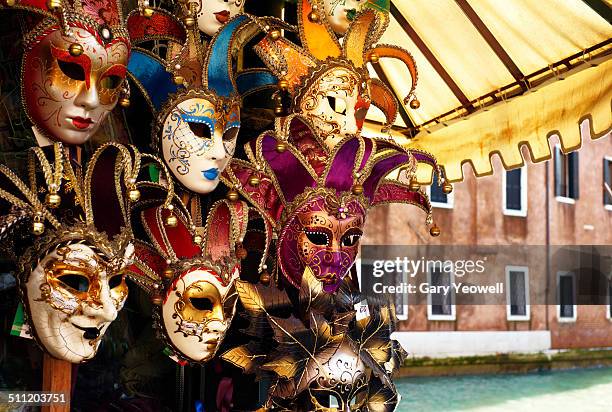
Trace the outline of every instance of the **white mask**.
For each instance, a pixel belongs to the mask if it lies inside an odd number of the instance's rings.
[[[166,117],[163,124],[160,137],[163,158],[176,179],[184,186],[191,191],[202,194],[210,193],[216,188],[219,182],[219,177],[233,156],[240,124],[239,106],[235,104],[213,104],[208,99],[198,97],[184,100],[176,105]]]
[[[243,11],[245,0],[198,0],[197,22],[199,30],[209,36],[214,36],[217,32],[230,18]]]
[[[178,278],[170,289],[162,305],[162,324],[163,332],[171,344],[181,356],[196,362],[205,362],[214,356],[225,335],[236,310],[236,295],[233,281],[239,277],[239,269],[235,268],[229,283],[223,282],[212,272],[203,268],[190,271]]]
[[[331,27],[338,36],[344,36],[346,33],[354,15],[355,15],[366,2],[366,0],[324,0],[325,15],[327,20]]]
[[[43,258],[29,276],[26,285],[26,304],[33,330],[39,342],[47,352],[56,358],[74,363],[82,362],[94,357],[98,349],[101,338],[124,304],[129,292],[123,275],[85,244],[77,243],[58,248]]]

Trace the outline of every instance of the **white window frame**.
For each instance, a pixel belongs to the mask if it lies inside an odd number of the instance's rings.
[[[529,283],[529,268],[526,266],[515,266],[509,265],[505,267],[506,280],[506,284],[507,318],[508,321],[530,321],[530,306]],[[511,315],[511,293],[510,272],[522,272],[524,277],[525,291],[525,299],[526,315]]]
[[[557,285],[556,290],[558,304],[557,305],[557,321],[563,323],[567,323],[576,322],[577,318],[577,305],[578,304],[574,303],[573,308],[573,317],[561,317],[561,307],[560,296],[561,292],[560,283],[560,278],[563,276],[570,276],[572,279],[572,288],[574,295],[574,302],[576,302],[576,292],[577,294],[576,285],[576,276],[573,272],[565,271],[557,271]]]
[[[521,188],[520,187],[521,193],[520,192],[521,200],[521,210],[509,209],[506,208],[506,193],[507,175],[508,171],[504,171],[502,178],[502,204],[503,214],[508,216],[525,217],[527,216],[528,202],[527,198],[528,194],[527,186],[528,180],[527,176],[528,174],[526,165],[520,168],[521,172],[521,178],[520,182]]]
[[[431,293],[427,293],[427,316],[428,320],[437,321],[456,321],[456,313],[455,292],[452,286],[454,282],[454,272],[450,272],[450,283],[451,287],[449,291],[451,298],[451,315],[432,314],[432,297]],[[427,282],[431,287],[431,270],[427,269]]]
[[[562,196],[556,196],[555,194],[555,198],[557,202],[562,203],[574,205],[576,203],[576,199],[570,197]],[[555,186],[556,182],[555,177],[556,179],[555,172],[556,169],[555,164],[555,155],[554,155],[556,151],[554,151],[553,154],[553,193],[556,191]],[[555,148],[558,148],[560,153],[564,156],[567,156],[567,154],[564,154],[561,148],[561,144],[555,144]]]
[[[454,207],[454,189],[451,193],[447,194],[447,201],[446,203],[438,202],[431,200],[431,185],[427,185],[426,188],[426,192],[432,206],[434,208],[453,209]]]
[[[612,205],[610,204],[604,204],[604,208],[609,211],[612,211]],[[612,162],[612,156],[604,156],[604,160],[611,162]],[[601,182],[604,183],[606,182]]]
[[[606,319],[607,319],[612,322],[612,318],[611,314],[612,308],[612,296],[611,292],[612,286],[612,280],[609,280],[608,288],[607,293],[607,304],[605,308],[606,308]]]

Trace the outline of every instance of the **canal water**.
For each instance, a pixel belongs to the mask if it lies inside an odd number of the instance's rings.
[[[583,369],[515,375],[498,375],[397,379],[396,384],[403,397],[397,412],[462,411],[493,412],[512,411],[552,411],[556,412],[573,411],[595,412],[612,411],[612,368],[597,368],[595,369]]]

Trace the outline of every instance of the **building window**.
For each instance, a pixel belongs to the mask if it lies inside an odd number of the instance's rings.
[[[559,272],[557,277],[558,303],[557,308],[558,320],[561,322],[572,322],[576,321],[577,315],[576,294],[576,287],[574,274],[570,272]]]
[[[612,281],[609,281],[608,291],[608,295],[607,297],[608,299],[606,311],[606,318],[612,321]]]
[[[374,295],[379,295],[374,290],[374,283],[382,283],[386,285],[399,285],[403,283],[407,284],[409,279],[408,272],[396,272],[393,274],[386,274],[381,278],[377,278],[373,276],[374,270],[374,265],[372,261],[362,259],[357,257],[355,266],[360,289],[364,298]],[[408,320],[408,293],[395,293],[388,297],[394,300],[396,316],[398,320]],[[392,280],[389,278],[393,276]]]
[[[506,266],[506,284],[507,306],[507,319],[512,321],[519,320],[530,320],[529,290],[529,281],[528,268],[524,266]]]
[[[525,166],[521,168],[507,171],[503,174],[502,189],[503,212],[505,215],[526,217],[527,213],[527,171]]]
[[[456,320],[456,309],[454,300],[454,288],[452,287],[453,279],[453,274],[445,272],[438,268],[432,268],[428,273],[428,283],[430,287],[444,286],[444,289],[439,288],[440,292],[430,292],[427,297],[428,301],[428,320]],[[446,289],[446,293],[442,290]]]
[[[579,197],[579,167],[578,152],[572,152],[565,155],[563,154],[559,145],[556,144],[554,154],[555,180],[555,195],[558,201],[572,203]]]
[[[612,210],[612,157],[605,157],[603,160],[603,201],[606,209]]]
[[[442,190],[442,186],[438,185],[438,177],[435,172],[433,175],[433,180],[431,185],[427,187],[427,194],[429,195],[431,203],[433,207],[442,208],[453,208],[454,202],[454,191],[449,194],[445,194]]]

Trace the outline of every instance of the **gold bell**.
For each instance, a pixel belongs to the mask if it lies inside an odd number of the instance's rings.
[[[35,220],[33,224],[32,231],[33,234],[38,236],[43,234],[45,230],[44,224],[43,222],[39,220]]]
[[[151,8],[147,7],[145,8],[144,8],[142,12],[143,16],[147,18],[151,18],[154,12],[155,11]]]
[[[130,201],[135,202],[136,202],[139,200],[141,195],[139,190],[137,189],[131,189],[129,192],[129,197]]]
[[[238,245],[236,249],[236,257],[240,260],[242,260],[246,258],[248,254],[247,250],[241,245]]]
[[[49,10],[49,11],[54,12],[61,10],[62,6],[61,0],[48,0],[47,2],[47,6]]]
[[[446,181],[445,181],[442,186],[442,190],[444,194],[449,194],[453,191],[453,187],[452,184]]]
[[[6,5],[10,7],[14,6],[16,4],[16,0],[6,0]]]
[[[239,198],[239,192],[234,189],[232,189],[228,191],[227,196],[228,199],[233,202],[238,200]]]
[[[189,28],[193,27],[195,23],[195,19],[193,17],[189,16],[184,19],[184,21],[185,25]]]
[[[261,181],[259,177],[257,176],[251,176],[248,181],[251,186],[256,187],[260,184]]]
[[[129,98],[125,97],[123,97],[119,99],[119,105],[124,108],[128,108],[129,107],[131,102],[130,102]]]
[[[410,102],[410,108],[413,109],[418,109],[420,106],[420,102],[415,96]]]
[[[196,234],[193,239],[194,243],[198,245],[201,245],[203,241],[202,235]]]
[[[178,224],[178,220],[176,216],[172,214],[170,214],[166,219],[166,221],[165,222],[167,226],[173,228],[177,226]]]
[[[287,144],[283,142],[277,142],[275,148],[278,153],[282,153],[286,151],[287,149]]]
[[[174,275],[174,270],[170,268],[166,268],[163,272],[163,277],[166,279],[171,279]]]
[[[352,188],[352,192],[353,194],[358,196],[362,194],[363,194],[364,189],[362,185],[360,184],[355,184]]]
[[[430,228],[430,234],[432,237],[436,237],[440,236],[441,232],[440,228],[435,224]]]
[[[279,39],[281,36],[281,32],[278,30],[271,30],[269,34],[271,39],[275,41]]]
[[[283,106],[276,106],[274,110],[274,113],[277,115],[282,115],[284,112]]]
[[[278,87],[282,90],[287,90],[289,86],[289,82],[287,80],[283,79],[278,82]]]
[[[84,51],[84,49],[82,45],[78,43],[72,43],[69,47],[69,51],[70,55],[76,57],[81,55]]]
[[[163,303],[163,299],[162,295],[158,294],[154,294],[151,298],[151,302],[155,305],[157,306],[161,306]]]
[[[409,190],[413,192],[415,192],[419,191],[420,187],[421,187],[419,183],[415,180],[417,179],[412,179],[409,185]]]
[[[308,14],[308,20],[312,23],[317,23],[320,21],[320,17],[318,13],[315,11],[313,11]]]
[[[369,61],[374,64],[379,62],[379,56],[375,53],[371,53],[369,57]]]
[[[270,283],[271,278],[268,272],[266,271],[265,271],[261,273],[260,278],[260,282],[264,285],[268,286]]]
[[[56,208],[60,205],[61,201],[61,196],[56,193],[52,193],[47,195],[45,200],[47,205],[51,208]]]
[[[179,85],[183,84],[184,80],[184,78],[183,77],[179,75],[175,75],[173,78],[173,82],[178,85]]]

